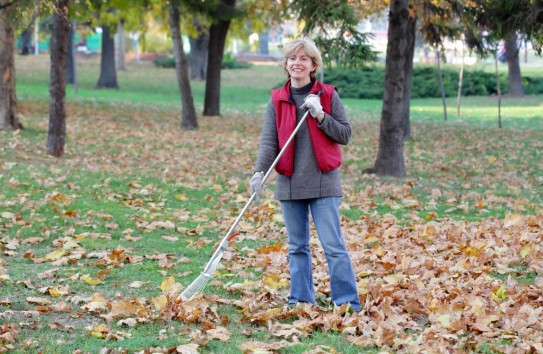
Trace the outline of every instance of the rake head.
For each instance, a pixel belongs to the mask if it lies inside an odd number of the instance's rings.
[[[207,265],[201,274],[186,288],[183,291],[178,297],[177,300],[189,301],[195,296],[203,292],[203,290],[207,284],[213,276],[217,268],[224,253],[224,250],[216,254],[216,255]]]
[[[211,278],[211,276],[203,272],[178,296],[177,300],[188,301],[198,294],[202,293],[205,287]]]

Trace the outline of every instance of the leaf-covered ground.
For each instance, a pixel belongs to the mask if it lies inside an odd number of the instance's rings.
[[[361,170],[372,165],[376,152],[379,122],[353,117],[354,138],[344,150],[343,178],[345,193],[341,206],[344,236],[350,250],[364,309],[359,314],[330,305],[326,262],[316,236],[312,242],[318,306],[287,307],[288,269],[285,237],[279,205],[272,198],[273,181],[262,204],[252,206],[238,228],[239,235],[231,243],[217,275],[200,296],[189,302],[176,301],[177,296],[199,273],[247,200],[246,184],[256,155],[261,120],[236,114],[201,118],[199,132],[181,132],[175,111],[84,103],[69,105],[67,154],[59,161],[44,154],[47,126],[47,103],[22,102],[20,107],[27,130],[20,132],[0,132],[0,341],[0,351],[83,352],[168,352],[322,353],[393,352],[510,352],[527,353],[543,351],[543,163],[543,130],[498,129],[480,125],[413,123],[414,140],[406,142],[408,177],[400,180],[361,175]]]

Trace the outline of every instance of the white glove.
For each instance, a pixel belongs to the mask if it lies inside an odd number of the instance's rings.
[[[309,94],[304,100],[304,104],[300,107],[303,108],[307,108],[312,116],[316,118],[320,121],[322,121],[322,120],[324,113],[322,106],[320,102],[320,97],[314,94]]]
[[[256,193],[255,199],[258,203],[259,197],[263,194],[264,190],[264,186],[263,182],[264,172],[258,172],[254,173],[250,180],[250,194]]]

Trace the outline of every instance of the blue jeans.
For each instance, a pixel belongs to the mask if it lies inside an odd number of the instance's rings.
[[[318,235],[326,257],[329,271],[332,300],[336,305],[350,304],[356,312],[360,310],[360,303],[352,264],[341,233],[339,207],[340,197],[326,197],[312,199],[281,201],[282,211],[288,236],[290,276],[290,294],[289,303],[304,302],[315,303],[311,253],[309,245],[310,236],[309,215],[310,209]]]

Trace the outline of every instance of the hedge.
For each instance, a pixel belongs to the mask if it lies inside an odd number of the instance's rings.
[[[234,58],[230,55],[226,54],[223,59],[221,67],[223,69],[246,69],[251,67],[252,65],[251,63],[239,61]],[[154,65],[161,68],[175,68],[175,59],[172,57],[165,58],[153,60]],[[187,56],[187,60],[190,60],[189,56]]]
[[[357,70],[341,68],[324,69],[324,81],[337,87],[341,97],[350,98],[383,99],[384,68],[375,66],[370,66]],[[412,98],[441,97],[437,67],[425,66],[416,66],[413,73]],[[496,81],[495,74],[477,70],[464,70],[462,96],[486,96],[496,94]],[[447,97],[457,96],[459,71],[447,68],[442,70],[445,93]],[[543,94],[543,78],[523,77],[523,85],[526,94]],[[499,74],[501,93],[508,93],[508,83],[506,74]]]

